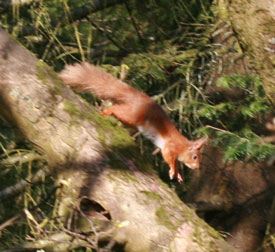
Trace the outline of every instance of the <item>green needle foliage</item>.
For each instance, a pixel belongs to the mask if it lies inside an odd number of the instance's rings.
[[[262,161],[274,156],[275,150],[275,146],[267,143],[263,143],[260,136],[255,133],[258,131],[259,121],[263,122],[266,114],[271,113],[271,107],[266,98],[262,84],[258,76],[234,74],[235,75],[225,76],[221,77],[217,82],[218,86],[230,89],[231,88],[238,88],[243,90],[245,94],[244,98],[234,103],[230,102],[225,103],[221,103],[215,106],[217,109],[218,113],[210,109],[210,111],[205,111],[208,118],[212,117],[220,118],[224,112],[225,117],[228,113],[230,116],[228,121],[224,123],[231,132],[216,132],[214,144],[220,146],[223,142],[225,152],[224,159],[227,160],[235,160],[247,158],[258,161]],[[232,115],[234,116],[235,120],[232,120]]]

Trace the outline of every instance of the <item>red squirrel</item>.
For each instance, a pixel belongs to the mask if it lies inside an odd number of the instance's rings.
[[[68,65],[59,75],[63,82],[77,88],[80,91],[91,91],[95,96],[104,100],[110,100],[114,104],[101,112],[105,116],[114,116],[124,124],[137,129],[147,138],[151,140],[156,146],[160,148],[164,159],[170,167],[169,174],[171,180],[176,176],[177,180],[182,183],[183,179],[177,168],[176,161],[178,160],[191,169],[195,169],[199,168],[200,162],[200,150],[207,141],[206,137],[193,141],[189,140],[179,132],[161,107],[146,94],[133,88],[122,81],[114,77],[100,68],[88,63],[82,63],[80,64]]]

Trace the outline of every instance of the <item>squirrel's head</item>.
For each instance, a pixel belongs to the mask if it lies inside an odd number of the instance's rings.
[[[208,139],[207,137],[203,137],[199,139],[194,141],[190,141],[188,146],[185,150],[178,158],[179,161],[184,163],[185,165],[191,169],[198,169],[200,165],[200,151],[203,146],[207,143]]]

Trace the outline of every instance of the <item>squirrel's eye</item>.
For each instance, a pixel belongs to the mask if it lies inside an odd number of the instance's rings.
[[[193,155],[192,159],[193,157],[193,160],[195,160],[197,159],[197,155]]]

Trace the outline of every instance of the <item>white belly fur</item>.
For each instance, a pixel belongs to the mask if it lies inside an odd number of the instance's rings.
[[[164,140],[161,136],[160,134],[159,134],[155,131],[149,128],[145,128],[141,126],[138,126],[139,133],[140,131],[144,136],[155,144],[155,145],[161,149],[163,149],[164,145]]]

